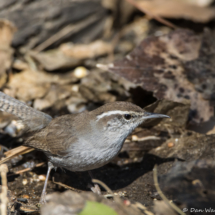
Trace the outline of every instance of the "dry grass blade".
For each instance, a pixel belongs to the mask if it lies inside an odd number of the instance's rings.
[[[28,147],[24,146],[20,146],[18,147],[17,147],[6,152],[4,154],[6,157],[1,160],[0,163],[1,164],[2,164],[15,157],[19,155],[25,154],[30,152],[34,150],[35,149]]]
[[[23,205],[25,204],[21,205],[20,210],[28,214],[29,213],[35,212],[39,210],[36,206],[30,205]]]
[[[1,215],[6,215],[7,213],[7,201],[8,203],[7,192],[8,189],[7,184],[7,176],[8,168],[6,164],[2,164],[0,167],[1,176],[2,182],[2,191],[0,195],[1,203]]]
[[[54,176],[52,179],[52,182],[60,186],[66,188],[64,189],[68,189],[76,192],[81,192],[76,189],[67,185],[60,182],[56,182],[54,179]]]
[[[25,168],[27,169],[20,170],[15,172],[15,174],[21,174],[25,172],[29,171],[33,168]],[[46,163],[44,162],[42,162],[38,164],[33,167],[34,168],[35,167],[39,167],[43,165],[44,164]]]
[[[160,188],[158,183],[157,172],[157,166],[156,164],[153,170],[153,174],[154,184],[158,193],[160,196],[164,201],[167,205],[168,205],[174,210],[178,213],[182,215],[186,215],[182,210],[173,203],[171,202],[170,204],[170,202],[167,198],[163,193]]]
[[[155,15],[149,11],[146,10],[133,0],[125,0],[128,2],[144,13],[148,15],[156,20],[161,23],[171,28],[175,29],[179,28],[177,26],[161,17],[157,15]]]

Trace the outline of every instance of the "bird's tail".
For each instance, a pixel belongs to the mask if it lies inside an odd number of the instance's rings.
[[[36,110],[36,109],[30,107],[24,103],[11,97],[7,95],[2,92],[0,92],[0,111],[6,112],[14,115],[20,119],[21,121],[25,126],[28,131],[35,131],[41,129],[45,127],[49,124],[52,119],[52,117],[51,116],[44,113]]]

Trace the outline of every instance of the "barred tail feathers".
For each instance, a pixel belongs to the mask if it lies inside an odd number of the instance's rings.
[[[20,119],[23,123],[26,127],[27,126],[28,131],[33,131],[38,130],[45,127],[49,124],[52,119],[52,117],[31,107],[30,107],[24,103],[11,97],[7,95],[2,92],[0,92],[0,110],[14,115]]]

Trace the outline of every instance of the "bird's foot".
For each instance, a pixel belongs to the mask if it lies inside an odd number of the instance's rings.
[[[43,205],[41,204],[46,204],[46,193],[42,193],[39,203],[39,204]]]

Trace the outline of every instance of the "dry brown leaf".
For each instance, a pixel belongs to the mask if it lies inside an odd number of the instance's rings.
[[[169,18],[181,18],[188,19],[193,21],[202,22],[207,22],[214,18],[215,16],[215,8],[213,7],[204,7],[189,3],[188,1],[176,0],[154,0],[146,1],[148,0],[144,0],[140,1],[136,1],[137,4],[146,11],[148,11],[152,14],[158,16]]]
[[[200,7],[205,7],[210,5],[214,0],[180,0],[182,1],[189,4],[196,5]]]
[[[26,70],[19,73],[12,75],[9,81],[8,85],[9,89],[5,89],[6,92],[7,90],[7,94],[11,95],[12,97],[16,97],[21,100],[26,102],[32,100],[44,97],[48,92],[50,89],[51,91],[51,85],[54,84],[63,85],[74,82],[78,80],[74,75],[72,72],[66,74],[54,75],[48,74],[44,72],[40,71],[39,71]]]
[[[11,91],[10,95],[19,99],[26,102],[34,99],[37,98],[43,97],[47,91],[50,87],[50,82],[51,76],[46,74],[42,72],[27,70],[24,71],[16,74],[14,74],[10,79],[8,85]]]
[[[35,100],[34,104],[34,108],[41,110],[47,108],[52,107],[52,109],[59,109],[64,106],[65,106],[65,100],[71,96],[75,96],[73,95],[78,93],[76,93],[72,92],[72,88],[71,85],[66,85],[62,86],[58,85],[52,85],[50,88],[50,89],[44,97],[45,98],[39,98]]]
[[[215,91],[214,82],[215,81],[214,76],[215,72],[214,67],[214,57],[215,43],[213,43],[213,34],[206,31],[202,37],[187,30],[177,30],[167,35],[156,37],[151,37],[146,39],[122,60],[117,61],[109,65],[109,71],[112,71],[148,91],[152,91],[157,99],[167,99],[186,104],[190,103],[191,101],[192,119],[197,122],[206,121],[213,115],[213,104]]]
[[[49,71],[51,71],[61,69],[71,68],[80,65],[80,64],[84,59],[88,58],[92,58],[107,54],[111,52],[113,48],[110,44],[99,40],[88,44],[79,44],[75,45],[71,43],[68,43],[61,45],[59,49],[55,49],[43,52],[40,52],[40,53],[32,51],[29,53],[31,57],[38,61],[43,67],[45,69]]]
[[[1,64],[0,71],[0,88],[6,81],[6,77],[5,72],[11,67],[13,50],[10,46],[10,45],[12,41],[13,35],[16,29],[11,22],[10,22],[6,20],[0,20],[0,66]]]
[[[113,13],[111,19],[112,17],[112,26],[114,23],[114,21],[118,23],[118,25],[121,24],[121,25],[126,23],[129,19],[132,13],[135,11],[135,7],[130,5],[129,3],[123,0],[124,1],[118,0],[102,0],[101,2],[103,7],[107,9],[112,11]]]
[[[101,40],[97,40],[89,44],[79,44],[67,43],[60,46],[60,51],[62,51],[65,55],[70,57],[72,58],[81,59],[92,58],[100,56],[111,52],[113,48],[112,45]]]
[[[58,49],[54,49],[56,50],[50,50],[46,52],[39,52],[41,53],[31,51],[30,53],[29,53],[31,57],[38,61],[43,67],[45,69],[49,71],[74,67],[80,64],[81,62],[79,59],[71,58],[70,57],[65,55],[63,52]]]

